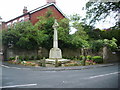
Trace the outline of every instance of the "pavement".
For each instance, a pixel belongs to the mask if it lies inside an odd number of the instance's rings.
[[[90,65],[86,66],[77,66],[63,67],[42,67],[36,66],[38,67],[30,66],[26,66],[20,65],[10,64],[6,62],[2,62],[2,65],[0,66],[10,68],[23,69],[29,69],[30,71],[30,69],[34,70],[45,71],[57,71],[70,70],[77,70],[90,69],[94,68],[107,67],[109,66],[120,65],[117,63],[103,64]]]

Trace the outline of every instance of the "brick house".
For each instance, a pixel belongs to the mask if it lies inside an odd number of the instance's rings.
[[[47,2],[46,4],[42,6],[28,12],[27,7],[24,7],[23,12],[23,14],[10,20],[6,22],[2,22],[1,18],[2,19],[1,17],[0,20],[0,24],[1,22],[0,27],[0,31],[1,29],[3,30],[7,30],[7,28],[12,26],[16,23],[24,22],[26,21],[30,21],[34,26],[36,22],[37,23],[39,19],[38,18],[39,16],[43,16],[46,15],[46,12],[50,11],[48,10],[52,11],[52,17],[53,17],[58,20],[65,18],[67,18],[63,12],[62,14],[62,12],[57,6],[55,0],[46,0]],[[23,50],[16,51],[10,48],[5,48],[3,45],[3,49],[1,46],[0,50],[4,49],[3,50],[4,54],[3,57],[4,61],[6,57],[10,57],[18,55],[23,55],[21,54],[25,53],[24,55],[28,53],[30,55],[37,55],[38,52],[36,50],[34,51],[29,51],[31,52],[27,51],[23,51],[25,50],[21,51]],[[45,55],[47,55],[46,53],[45,51]],[[34,53],[31,53],[32,52]]]
[[[53,14],[51,15],[54,17],[58,20],[58,19],[62,19],[67,17],[63,14],[65,13],[61,13],[63,12],[57,7],[55,0],[46,0],[47,2],[48,3],[44,5],[35,9],[28,12],[27,7],[24,7],[23,11],[23,15],[21,15],[6,22],[3,22],[2,25],[3,28],[1,29],[6,29],[11,26],[15,24],[16,23],[30,20],[30,21],[33,25],[37,22],[38,22],[39,19],[36,17],[40,16],[44,16],[48,10],[51,10]]]

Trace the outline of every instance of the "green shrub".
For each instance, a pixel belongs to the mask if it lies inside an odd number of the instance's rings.
[[[73,57],[76,58],[73,60],[79,60],[81,58],[78,56]]]
[[[94,62],[99,63],[103,63],[103,58],[100,56],[93,56],[92,59]]]
[[[15,60],[15,57],[9,57],[8,60]]]
[[[80,66],[80,64],[76,63],[69,63],[65,64],[65,66]]]
[[[80,55],[80,60],[82,60],[86,57],[84,55]]]
[[[31,55],[30,60],[34,60],[34,57],[36,56],[32,56]]]
[[[37,56],[34,56],[34,60],[37,60]]]
[[[39,60],[41,59],[41,56],[39,55],[37,55],[36,59]]]
[[[24,60],[26,61],[29,60],[29,56],[24,56]]]
[[[66,57],[65,59],[72,59],[70,57]]]
[[[21,60],[24,60],[24,57],[23,56],[19,56],[20,61]]]
[[[82,60],[80,62],[82,66],[84,64],[84,60]]]
[[[87,60],[91,60],[92,58],[92,56],[88,55],[87,54],[87,58],[86,56]]]
[[[70,57],[71,60],[74,60],[74,57]]]

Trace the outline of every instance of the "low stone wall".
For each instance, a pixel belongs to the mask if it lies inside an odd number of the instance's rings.
[[[109,58],[108,57],[107,63],[112,63],[120,61],[120,54],[118,52],[114,52],[112,53],[111,54]]]
[[[7,49],[7,54],[6,52],[7,56],[6,54],[7,58],[11,57],[20,56],[36,56],[37,54],[37,50],[27,50],[19,49],[15,49],[11,48],[13,49]]]
[[[62,48],[62,53],[63,57],[69,57],[80,56],[81,54],[81,49],[72,49],[64,48],[63,50]]]
[[[6,54],[7,58],[11,57],[20,56],[37,56],[38,55],[42,57],[49,57],[49,50],[45,49],[46,48],[41,48],[38,50],[29,50],[19,49],[9,48],[9,50],[8,48],[6,52],[7,56]],[[62,49],[62,55],[63,57],[67,57],[80,56],[81,54],[81,50],[79,49],[69,49],[66,48]]]
[[[41,48],[38,50],[30,50],[16,49],[10,48],[12,49],[7,49],[7,54],[6,52],[7,55],[6,56],[7,58],[11,57],[20,56],[37,56],[38,55],[42,57],[47,57],[48,59],[49,55],[49,50],[45,49],[46,48]],[[97,53],[93,53],[92,50],[88,50],[87,55],[95,56],[100,55],[98,56],[103,56],[105,64],[106,63],[116,62],[119,61],[120,57],[120,53],[118,52],[110,52],[112,51],[107,48],[104,48],[100,50],[101,51]],[[81,54],[82,56],[81,49],[73,49],[65,48],[60,50],[62,50],[62,57],[75,57],[75,56],[79,57]]]

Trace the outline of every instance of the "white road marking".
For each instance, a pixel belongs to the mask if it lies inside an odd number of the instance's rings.
[[[9,66],[2,65],[0,66],[7,68],[11,68]]]
[[[29,70],[30,70],[30,68],[20,68],[26,70],[24,69]]]
[[[10,67],[5,65],[1,65],[2,67],[9,68],[19,69],[23,69],[30,70],[30,68],[22,68],[14,67]]]
[[[118,74],[120,72],[116,72],[112,73],[100,75],[89,77],[89,79],[100,77],[106,76],[114,74]]]
[[[9,88],[20,87],[33,86],[38,85],[36,84],[26,84],[22,85],[19,85],[7,86],[0,87],[1,88]]]
[[[10,68],[20,69],[22,68],[12,67]]]

